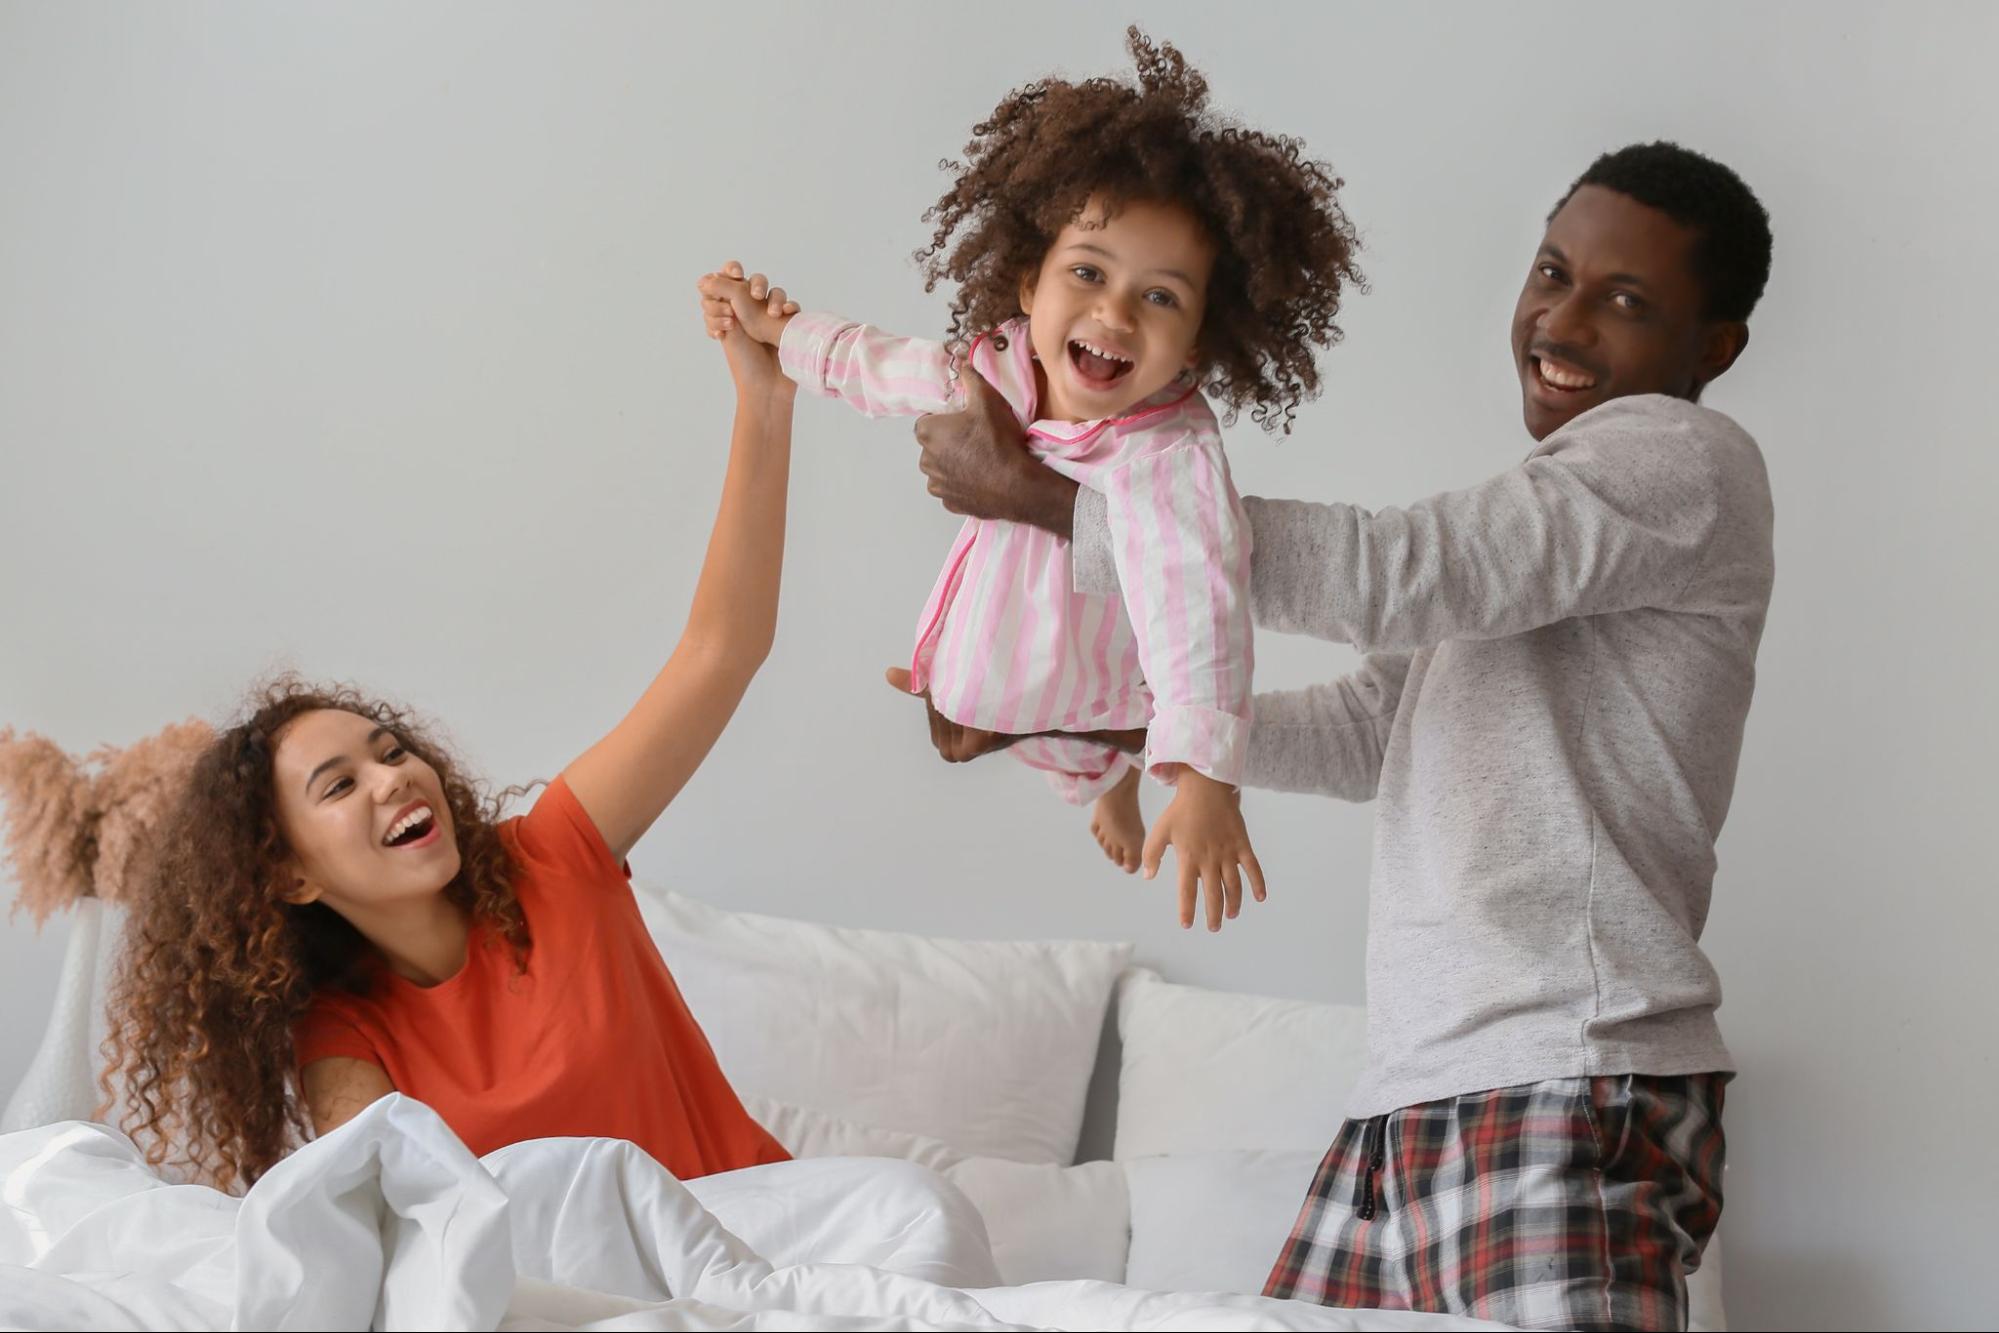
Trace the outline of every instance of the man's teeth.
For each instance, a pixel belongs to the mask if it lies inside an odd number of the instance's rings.
[[[1583,373],[1572,371],[1556,366],[1545,360],[1537,359],[1538,372],[1542,379],[1554,387],[1571,390],[1592,387],[1595,383],[1594,377]]]
[[[409,830],[431,818],[432,812],[428,805],[422,805],[395,823],[384,837],[384,843],[392,843]]]

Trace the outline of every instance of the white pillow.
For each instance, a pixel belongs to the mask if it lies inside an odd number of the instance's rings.
[[[969,1198],[985,1220],[995,1265],[1005,1285],[1081,1279],[1120,1283],[1125,1280],[1129,1209],[1125,1174],[1116,1162],[1098,1161],[1067,1167],[965,1155],[936,1140],[860,1123],[760,1097],[744,1097],[745,1108],[796,1157],[891,1157],[913,1162],[938,1171]]]
[[[1130,944],[1099,942],[996,942],[936,939],[901,933],[840,928],[768,916],[728,912],[668,891],[638,895],[647,925],[736,1090],[940,1140],[967,1154],[1055,1164],[1072,1162],[1110,990],[1130,957]]]
[[[1130,1193],[1131,1233],[1126,1280],[1133,1287],[1167,1291],[1212,1291],[1258,1295],[1294,1225],[1323,1153],[1309,1150],[1203,1152],[1133,1158],[1122,1161]]]
[[[1323,1155],[1344,1120],[1343,1105],[1365,1062],[1365,1011],[1359,1006],[1301,1002],[1167,983],[1149,969],[1134,969],[1123,976],[1118,997],[1122,1057],[1114,1154],[1117,1159],[1222,1149],[1307,1150]]]
[[[813,1109],[746,1092],[740,1096],[747,1113],[773,1135],[794,1158],[848,1157],[887,1157],[916,1163],[941,1173],[967,1160],[968,1155],[938,1140],[898,1130],[869,1125]]]
[[[1118,1163],[1102,1159],[1067,1167],[1018,1162],[975,1156],[942,1173],[969,1197],[986,1221],[994,1262],[1005,1285],[1016,1286],[1045,1281],[1084,1280],[1120,1283],[1126,1282],[1130,1208],[1126,1176]]]
[[[100,1047],[108,1033],[107,999],[117,962],[124,915],[121,909],[88,896],[75,903],[71,928],[49,1022],[26,1072],[0,1112],[0,1134],[63,1121],[93,1119],[101,1097],[97,1081],[105,1066]],[[109,1117],[115,1122],[120,1106]]]

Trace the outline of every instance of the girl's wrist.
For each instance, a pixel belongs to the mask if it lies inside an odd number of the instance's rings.
[[[1177,794],[1184,794],[1190,799],[1200,800],[1233,801],[1238,789],[1226,783],[1208,776],[1188,765],[1179,765],[1179,770],[1176,780]]]

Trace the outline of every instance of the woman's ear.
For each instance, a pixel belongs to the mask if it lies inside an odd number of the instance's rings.
[[[1018,292],[1018,302],[1022,315],[1031,315],[1034,295],[1039,273],[1031,271],[1023,275]]]
[[[319,900],[323,894],[322,887],[306,878],[295,863],[288,862],[280,869],[284,885],[278,895],[289,904],[302,906]]]

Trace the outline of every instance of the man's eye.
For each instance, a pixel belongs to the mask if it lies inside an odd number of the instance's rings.
[[[1642,300],[1630,292],[1619,291],[1613,293],[1612,300],[1628,312],[1636,312],[1642,309],[1644,304]]]
[[[1561,270],[1552,264],[1544,263],[1537,266],[1537,272],[1543,277],[1551,281],[1560,281],[1563,276]]]

